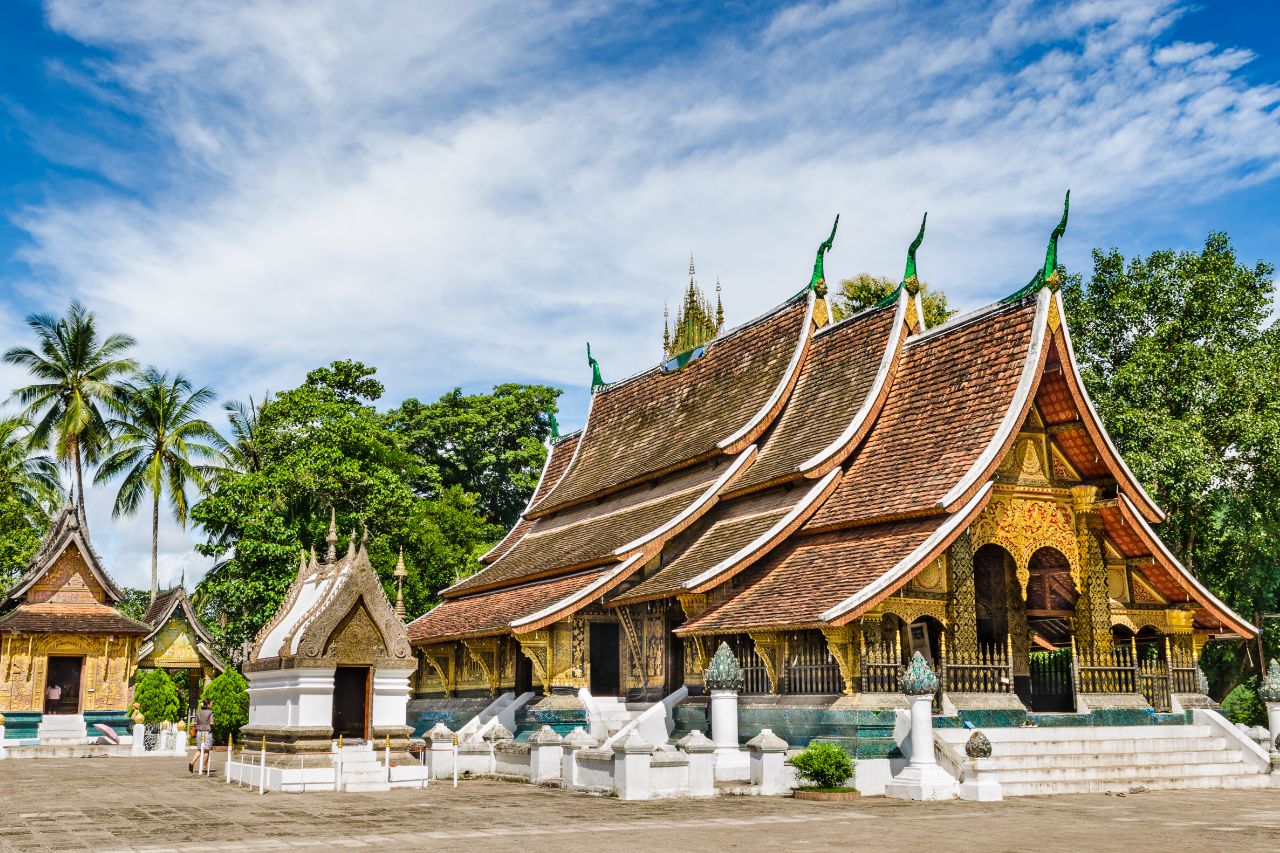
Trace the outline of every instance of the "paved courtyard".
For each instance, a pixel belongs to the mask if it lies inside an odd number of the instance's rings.
[[[1152,792],[1124,796],[1091,795],[1020,799],[994,805],[955,802],[922,804],[870,798],[856,803],[813,803],[777,798],[733,798],[635,803],[488,780],[463,781],[458,789],[435,783],[426,791],[400,790],[385,794],[266,794],[188,775],[181,759],[83,759],[0,761],[0,851],[193,851],[369,848],[376,850],[678,850],[684,852],[733,850],[856,850],[915,849],[956,851],[1085,850],[1280,850],[1280,791]]]

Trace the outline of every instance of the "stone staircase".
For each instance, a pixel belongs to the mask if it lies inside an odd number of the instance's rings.
[[[59,715],[45,714],[38,725],[38,737],[40,745],[75,745],[87,743],[88,739],[85,720],[83,715]]]
[[[1237,744],[1214,734],[1209,725],[1161,725],[1153,726],[1005,728],[983,729],[993,746],[991,765],[1006,797],[1070,793],[1126,792],[1135,787],[1150,789],[1216,788],[1264,788],[1270,785],[1269,775],[1260,771]],[[939,735],[961,754],[970,732],[965,729],[936,730]]]
[[[604,724],[604,736],[603,740],[616,734],[622,729],[655,703],[629,703],[618,697],[592,697],[598,714],[598,719]]]
[[[345,746],[340,750],[342,771],[341,790],[349,792],[381,792],[390,790],[387,768],[379,761],[379,754],[366,745],[359,744],[351,746]]]

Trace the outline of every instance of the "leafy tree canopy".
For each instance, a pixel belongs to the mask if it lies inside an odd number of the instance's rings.
[[[1094,271],[1086,284],[1080,275],[1067,276],[1063,290],[1076,349],[1086,383],[1109,432],[1136,475],[1169,516],[1158,532],[1188,567],[1246,617],[1276,610],[1280,603],[1280,331],[1270,318],[1275,294],[1272,265],[1240,263],[1226,233],[1210,233],[1201,251],[1160,251],[1127,260],[1116,250],[1093,252]],[[1227,644],[1212,644],[1213,654],[1242,657]]]
[[[311,372],[302,386],[277,395],[260,408],[254,441],[260,458],[257,471],[230,471],[220,476],[215,491],[192,508],[192,517],[206,530],[207,540],[197,549],[220,560],[196,590],[201,607],[227,655],[238,660],[240,649],[276,611],[297,570],[300,545],[323,552],[331,507],[336,511],[343,549],[351,530],[368,525],[370,557],[393,598],[392,570],[401,547],[409,573],[403,594],[410,617],[425,612],[439,590],[474,570],[475,555],[502,532],[481,517],[475,496],[454,485],[441,487],[427,497],[413,487],[425,477],[424,466],[372,405],[384,389],[374,377],[375,369],[347,360]]]
[[[173,722],[181,719],[179,695],[172,681],[164,671],[159,669],[141,670],[135,681],[134,701],[141,711],[147,723]]]
[[[209,700],[214,718],[214,742],[225,744],[229,735],[236,734],[248,720],[249,698],[247,694],[248,681],[238,671],[229,668],[211,681],[203,690],[201,700]]]
[[[890,295],[897,289],[900,283],[888,278],[860,272],[854,277],[842,280],[829,301],[834,319],[838,320],[876,304]],[[955,313],[949,308],[946,294],[940,291],[931,291],[926,283],[921,282],[921,301],[925,316],[926,325],[931,328],[942,324]]]
[[[422,466],[412,485],[421,493],[433,496],[455,486],[477,495],[477,506],[487,519],[506,529],[514,525],[535,487],[546,457],[545,441],[551,433],[549,416],[561,391],[546,386],[506,384],[494,387],[492,394],[465,395],[457,388],[428,405],[411,398],[388,414],[390,426],[401,438],[404,446],[415,455]]]

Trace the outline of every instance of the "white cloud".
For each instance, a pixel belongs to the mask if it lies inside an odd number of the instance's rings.
[[[148,183],[89,203],[55,203],[25,212],[42,308],[73,292],[143,341],[143,356],[238,396],[291,386],[309,368],[341,356],[377,364],[394,398],[507,379],[585,384],[583,341],[590,338],[609,378],[639,370],[657,358],[662,302],[678,294],[685,257],[693,250],[704,278],[721,277],[730,322],[742,321],[800,288],[833,213],[844,213],[829,271],[896,273],[924,208],[932,225],[920,259],[924,275],[965,308],[1010,292],[1036,267],[1066,186],[1077,202],[1065,252],[1075,262],[1125,228],[1115,217],[1141,199],[1155,209],[1175,198],[1203,197],[1276,176],[1280,155],[1277,89],[1234,76],[1247,52],[1158,41],[1181,12],[1169,3],[947,4],[930,16],[887,3],[815,4],[784,10],[753,32],[720,34],[636,65],[601,53],[626,35],[609,30],[615,10],[587,3],[571,18],[551,6],[522,5],[519,15],[481,4],[187,4],[178,16],[167,3],[104,4],[58,0],[49,11],[53,27],[114,54],[92,83],[126,95],[150,133],[171,140]],[[119,537],[120,560],[135,562],[149,531]],[[166,533],[165,559],[183,560],[186,538]]]

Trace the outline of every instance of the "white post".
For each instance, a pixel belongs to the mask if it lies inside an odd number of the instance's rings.
[[[454,733],[452,747],[453,775],[453,787],[456,789],[458,785],[458,736]]]
[[[763,728],[757,736],[748,741],[746,746],[750,751],[750,781],[753,786],[758,786],[762,795],[781,795],[790,788],[783,783],[783,771],[785,763],[785,754],[789,746],[785,741],[773,733],[770,728]]]
[[[131,749],[131,755],[136,756],[145,754],[145,726],[137,722],[133,728],[133,741]]]
[[[623,800],[643,800],[650,799],[652,794],[650,777],[653,745],[642,738],[637,731],[633,731],[629,736],[613,745],[614,757],[614,787],[618,797]]]
[[[426,763],[427,747],[426,741],[424,739],[420,755],[421,764],[420,765],[420,789],[425,789],[428,784],[427,778],[428,772]]]
[[[0,722],[0,759],[3,759],[7,757],[7,752],[4,744],[5,738],[5,730],[6,728],[3,722]],[[0,716],[0,721],[4,720],[3,716]]]
[[[259,791],[260,795],[265,794],[265,760],[266,756],[265,741],[265,736],[262,740],[260,759],[260,780]]]
[[[910,737],[911,753],[909,766],[886,784],[885,795],[892,798],[919,800],[952,799],[957,793],[957,781],[937,764],[934,753],[932,718],[932,699],[939,685],[937,678],[918,651],[901,678],[902,690],[910,700]]]
[[[562,747],[563,738],[549,726],[545,725],[528,739],[530,749],[530,780],[532,784],[543,784],[561,777]]]
[[[387,775],[387,780],[389,784],[392,780],[391,775],[391,768],[389,744],[389,735],[388,735],[385,742],[384,751],[384,759]]]
[[[232,738],[229,734],[226,758],[224,765],[225,784],[230,784],[231,780],[232,767],[234,756],[233,752],[234,748]]]
[[[586,748],[593,748],[599,745],[598,741],[581,727],[575,727],[561,742],[562,755],[561,770],[561,787],[566,790],[572,790],[576,788],[577,751]]]
[[[712,690],[711,695],[711,723],[712,739],[716,753],[738,752],[740,748],[738,729],[738,690]]]
[[[696,729],[676,743],[678,748],[688,754],[689,762],[688,792],[690,796],[703,797],[715,795],[715,765],[717,759],[714,742]]]
[[[438,779],[445,775],[443,764],[447,755],[451,754],[454,733],[442,723],[438,723],[423,735],[424,744],[431,752],[428,771]]]
[[[1265,702],[1267,708],[1269,737],[1269,751],[1273,753],[1280,751],[1280,746],[1277,745],[1277,739],[1280,739],[1280,701]]]

